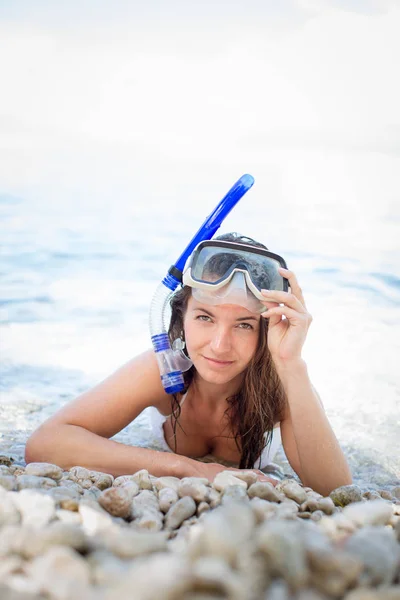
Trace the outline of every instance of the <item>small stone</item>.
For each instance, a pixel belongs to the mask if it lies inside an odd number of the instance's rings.
[[[282,496],[275,488],[271,483],[267,482],[258,482],[251,485],[248,491],[249,498],[258,497],[265,500],[278,503],[282,501]]]
[[[81,517],[83,530],[89,535],[93,535],[104,531],[113,526],[113,521],[111,515],[100,506],[96,501],[86,499],[79,502],[79,513]]]
[[[375,500],[381,500],[381,496],[377,491],[373,490],[369,491],[367,491],[363,493],[363,498],[370,501]]]
[[[193,498],[198,503],[206,501],[208,495],[209,487],[204,484],[203,480],[197,480],[200,478],[190,477],[186,477],[181,480],[178,486],[178,493],[179,497],[189,496]]]
[[[385,499],[391,501],[389,502],[393,502],[395,499],[393,495],[387,490],[378,490],[378,492],[382,499]]]
[[[354,533],[357,529],[356,525],[351,519],[347,517],[342,513],[335,513],[331,519],[335,526],[337,531],[344,535],[345,538],[347,538],[349,534]]]
[[[315,549],[308,549],[307,554],[309,563],[312,571],[310,583],[322,593],[336,597],[343,597],[346,591],[356,585],[359,577],[363,569],[363,564],[359,559],[354,557],[349,554],[338,549],[334,551],[332,547],[319,547]]]
[[[166,477],[161,477],[156,480],[155,483],[155,487],[158,491],[159,490],[166,487],[173,489],[178,493],[179,483],[180,485],[180,479],[176,477],[168,476],[164,476]]]
[[[20,465],[12,465],[10,468],[10,474],[14,475],[16,477],[20,475],[24,475],[25,473],[25,467],[24,467]]]
[[[194,590],[218,592],[220,597],[236,599],[244,599],[247,597],[246,588],[239,574],[229,567],[223,559],[215,557],[201,557],[194,563],[192,573]]]
[[[210,509],[210,505],[206,502],[201,502],[197,507],[196,515],[199,517],[204,513],[209,511]]]
[[[149,600],[156,599],[175,600],[186,597],[186,593],[190,590],[192,579],[190,564],[184,556],[179,556],[167,553],[157,553],[147,557],[140,557],[133,562],[125,576],[121,578],[117,585],[106,590],[101,600],[109,600],[135,598],[139,600]]]
[[[188,519],[196,513],[196,504],[192,497],[186,496],[179,500],[171,507],[166,515],[166,528],[173,530],[178,528],[184,520]]]
[[[247,486],[249,487],[255,483],[257,482],[258,478],[257,474],[254,471],[250,470],[244,470],[242,471],[235,471],[235,477],[236,477],[246,482]]]
[[[69,499],[73,499],[77,500],[81,497],[79,493],[75,490],[66,486],[58,486],[53,488],[48,491],[48,495],[49,495],[54,499],[56,503],[60,503],[61,501]]]
[[[382,500],[377,500],[372,502],[363,502],[353,503],[345,507],[342,514],[353,522],[356,526],[375,525],[386,525],[393,514],[392,506],[388,503]]]
[[[159,503],[156,494],[149,490],[142,490],[132,501],[132,506],[131,515],[134,520],[134,526],[155,531],[161,530],[163,525],[163,515],[159,508]]]
[[[288,584],[283,580],[274,580],[271,584],[268,589],[268,595],[265,596],[269,600],[291,600],[292,596]]]
[[[85,490],[90,490],[94,489],[98,490],[99,489],[95,486],[94,485],[91,478],[86,478],[88,479],[80,480],[80,484],[84,491]]]
[[[400,559],[400,549],[393,531],[384,527],[365,526],[347,539],[344,545],[344,550],[356,557],[363,563],[363,571],[359,578],[359,585],[366,587],[371,586],[385,585],[387,586],[393,583],[397,572]],[[372,506],[378,502],[371,502]]]
[[[125,575],[129,567],[129,562],[122,560],[109,551],[104,549],[98,549],[88,555],[87,559],[87,563],[91,571],[91,578],[94,584],[101,587],[110,586],[118,583]]]
[[[311,519],[316,522],[320,521],[324,515],[324,512],[321,510],[317,510],[312,513],[311,514]]]
[[[79,500],[71,498],[67,498],[59,501],[60,509],[63,509],[70,512],[75,512],[79,510]]]
[[[333,500],[329,497],[324,497],[326,498],[322,498],[317,501],[317,510],[321,511],[328,515],[334,514],[335,510],[335,506]]]
[[[69,523],[58,521],[52,521],[42,532],[46,547],[55,546],[67,546],[74,549],[82,553],[88,550],[88,540],[84,532],[80,526],[80,524]]]
[[[63,470],[59,467],[53,464],[47,463],[29,463],[25,468],[25,475],[31,475],[41,477],[47,477],[59,482],[63,475]]]
[[[396,487],[392,488],[391,492],[393,496],[400,500],[400,486],[394,486]]]
[[[134,481],[119,487],[110,487],[101,493],[98,500],[100,505],[112,515],[118,517],[124,518],[125,519],[131,516],[132,498],[139,493],[139,487]]]
[[[215,508],[221,504],[221,494],[214,488],[212,487],[209,489],[208,502],[211,508]]]
[[[68,478],[62,478],[59,483],[59,487],[67,487],[75,491],[80,495],[83,495],[84,491],[80,484],[77,483],[73,481]]]
[[[114,479],[113,483],[113,487],[119,487],[124,485],[133,481],[135,481],[132,475],[122,475],[124,476],[120,476]]]
[[[98,501],[99,498],[101,494],[101,491],[95,486],[85,489],[83,494],[81,499]]]
[[[16,489],[16,477],[12,475],[1,475],[0,473],[0,486],[5,489],[9,491]]]
[[[13,500],[14,496],[14,492],[6,492],[5,488],[0,488],[0,532],[2,526],[9,525],[13,525],[19,523],[21,520],[21,516],[19,511]],[[1,556],[1,550],[0,553]]]
[[[345,600],[400,600],[400,596],[399,585],[395,585],[382,588],[376,589],[359,588],[351,591],[345,596]]]
[[[0,465],[4,465],[5,466],[10,467],[14,461],[12,458],[5,455],[0,455]]]
[[[305,491],[299,484],[294,481],[285,481],[278,484],[277,489],[282,492],[289,498],[293,500],[299,504],[301,504],[307,500],[307,495]]]
[[[8,575],[15,573],[22,570],[23,565],[23,561],[21,557],[14,555],[6,556],[1,559],[0,566],[0,582],[4,580]],[[2,598],[1,594],[0,598]]]
[[[152,490],[153,488],[153,484],[148,471],[145,469],[143,469],[138,471],[132,476],[134,481],[138,484],[139,488],[145,490],[143,489]]]
[[[277,503],[268,501],[255,496],[249,503],[252,509],[258,523],[262,523],[263,521],[272,517],[277,514]]]
[[[277,521],[267,520],[258,528],[256,540],[257,547],[262,551],[266,558],[266,563],[273,574],[283,577],[293,590],[298,590],[302,588],[307,584],[309,575],[306,554],[304,544],[302,539],[300,525],[305,526],[304,522],[299,520],[292,522]]]
[[[34,489],[25,489],[20,492],[15,494],[13,501],[20,512],[22,516],[22,521],[23,525],[31,526],[35,528],[40,528],[49,523],[55,516],[55,503],[54,499],[47,495],[43,495]]]
[[[162,488],[159,492],[158,497],[160,509],[165,515],[171,507],[171,506],[177,502],[179,498],[177,492],[171,488],[165,487],[167,488]]]
[[[40,477],[32,475],[19,475],[17,477],[16,486],[18,490],[27,489],[49,489],[58,485],[53,479],[45,477]]]
[[[0,596],[1,600],[29,600],[39,598],[42,600],[43,596],[39,595],[41,590],[39,585],[30,578],[20,573],[10,574],[10,575],[4,579],[4,587],[0,583]]]
[[[246,490],[241,486],[234,485],[232,486],[228,486],[224,491],[222,495],[221,503],[224,505],[231,501],[235,502],[244,503],[249,502],[249,498]]]
[[[56,509],[55,517],[61,521],[61,522],[76,525],[81,525],[81,517],[78,511],[79,506],[78,504],[75,512],[70,509],[63,509],[65,508]]]
[[[218,491],[222,492],[226,487],[234,485],[238,485],[242,487],[247,490],[247,483],[241,479],[235,476],[232,471],[227,470],[219,473],[215,476],[213,483],[213,487]]]
[[[106,550],[123,559],[131,559],[156,552],[161,552],[167,550],[167,542],[168,532],[125,529],[109,529],[108,531],[103,532],[92,540],[93,545],[98,548]]]
[[[90,471],[87,469],[83,467],[75,466],[76,467],[72,467],[69,471],[69,478],[73,481],[80,483],[83,481],[90,479]]]
[[[300,505],[299,510],[303,512],[308,511],[313,512],[318,509],[318,500],[314,498],[310,497],[307,497],[307,500]]]
[[[67,547],[53,547],[44,554],[35,559],[28,565],[27,570],[30,578],[39,585],[41,590],[56,600],[68,600],[71,598],[76,598],[85,597],[89,590],[90,580],[90,574],[88,566],[83,558],[73,550]]]
[[[244,505],[239,505],[236,503],[229,503],[225,506],[221,506],[203,515],[200,529],[195,531],[196,535],[188,539],[187,552],[190,557],[195,559],[201,556],[216,556],[224,559],[227,563],[232,565],[236,564],[236,560],[239,549],[249,540],[253,532],[256,521],[255,517],[249,503]]]
[[[333,501],[336,506],[341,506],[343,507],[349,504],[354,502],[358,502],[362,501],[362,492],[360,488],[356,485],[345,485],[347,486],[342,486],[336,489],[331,492],[330,497]]]
[[[112,475],[100,472],[94,471],[90,471],[90,480],[92,481],[93,485],[97,487],[101,491],[105,490],[111,487],[113,484],[114,479]]]
[[[299,508],[297,503],[293,501],[289,502],[285,501],[277,505],[277,510],[276,514],[278,518],[287,520],[288,519],[290,520],[297,519],[298,513]]]

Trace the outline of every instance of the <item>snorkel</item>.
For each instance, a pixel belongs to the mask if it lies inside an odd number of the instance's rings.
[[[157,288],[152,300],[150,310],[150,330],[152,343],[160,371],[161,378],[165,391],[170,394],[181,392],[184,388],[183,372],[191,368],[193,363],[183,352],[183,343],[181,339],[175,340],[172,348],[170,343],[165,322],[165,310],[173,293],[182,281],[182,274],[187,260],[197,245],[202,241],[211,239],[219,228],[225,218],[241,198],[254,185],[254,178],[246,173],[232,187],[207,218],[192,239],[184,251],[170,268],[167,274]]]

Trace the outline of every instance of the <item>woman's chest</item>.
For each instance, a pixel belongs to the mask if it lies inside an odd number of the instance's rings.
[[[169,447],[174,451],[179,454],[193,458],[201,458],[210,454],[229,462],[239,463],[240,453],[237,449],[228,414],[222,410],[207,412],[184,405],[181,410],[181,414],[176,424],[173,417],[169,416],[163,426],[165,439]]]

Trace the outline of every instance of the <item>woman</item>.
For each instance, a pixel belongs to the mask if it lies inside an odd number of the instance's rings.
[[[333,488],[352,483],[350,470],[329,423],[317,393],[311,384],[301,352],[312,319],[307,310],[301,289],[293,272],[280,267],[276,276],[289,282],[290,292],[277,289],[262,290],[253,285],[255,266],[247,260],[252,248],[267,248],[253,240],[232,233],[215,239],[243,245],[243,258],[228,270],[230,274],[221,291],[214,291],[215,284],[226,265],[227,253],[216,254],[207,264],[210,271],[205,285],[197,282],[186,269],[186,284],[171,300],[172,313],[169,333],[171,342],[180,337],[185,341],[187,354],[194,365],[185,374],[185,390],[183,394],[169,395],[164,391],[153,349],[134,358],[107,379],[66,406],[48,420],[29,438],[26,448],[26,462],[51,462],[67,468],[78,465],[119,476],[145,468],[153,475],[200,476],[213,480],[216,474],[225,469],[217,460],[255,471],[261,481],[272,481],[261,470],[273,456],[272,447],[281,440],[290,464],[304,484],[327,496]],[[159,432],[167,452],[128,446],[109,439],[129,424],[147,407],[152,407],[153,425]],[[215,463],[196,461],[210,454],[218,458]]]

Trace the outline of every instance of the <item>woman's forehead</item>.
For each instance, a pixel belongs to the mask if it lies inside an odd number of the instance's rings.
[[[261,315],[250,311],[246,308],[237,304],[219,304],[213,305],[198,301],[192,296],[191,296],[188,303],[188,309],[193,311],[198,310],[202,310],[207,313],[209,313],[218,317],[231,318],[234,320],[241,318],[247,318],[256,317],[258,321]]]

